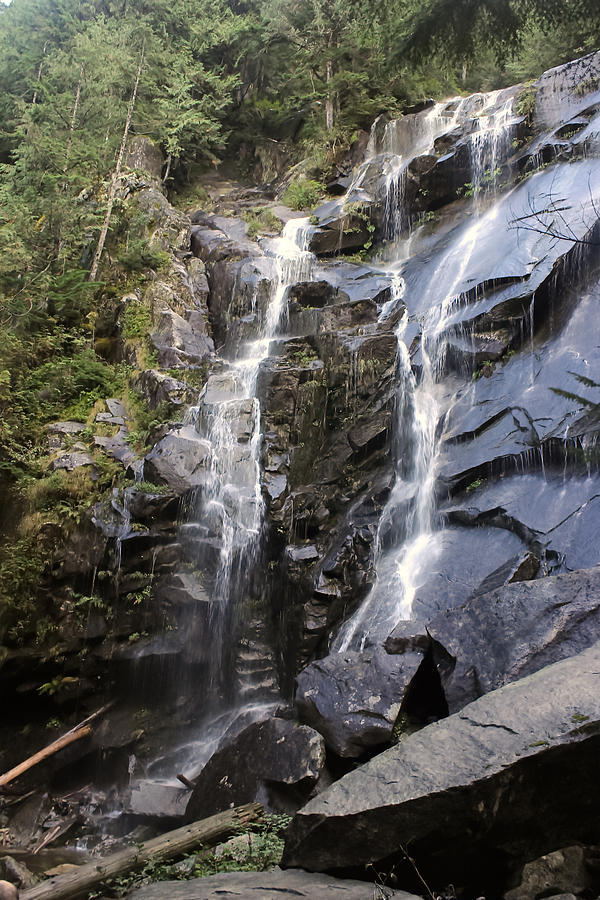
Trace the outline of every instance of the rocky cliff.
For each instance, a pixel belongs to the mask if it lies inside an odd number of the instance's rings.
[[[45,584],[62,635],[53,651],[7,647],[0,672],[4,689],[28,697],[28,712],[52,701],[38,690],[55,679],[54,703],[65,694],[66,709],[117,699],[102,729],[79,753],[114,761],[105,781],[131,788],[117,803],[134,816],[180,817],[189,795],[171,782],[157,791],[157,779],[198,778],[186,815],[193,817],[258,797],[272,809],[292,812],[318,792],[292,823],[284,862],[317,871],[394,872],[400,887],[415,891],[413,856],[437,892],[450,882],[503,895],[528,859],[577,841],[595,845],[596,674],[598,569],[598,348],[594,326],[600,292],[600,57],[596,54],[546,74],[536,84],[437,103],[393,121],[376,120],[364,159],[343,186],[347,193],[298,216],[258,189],[236,190],[188,217],[171,207],[153,179],[131,185],[132,196],[153,220],[149,241],[168,255],[168,264],[106,315],[104,339],[133,366],[132,384],[145,406],[162,414],[143,447],[130,438],[132,412],[122,400],[110,397],[91,423],[57,422],[48,430],[54,468],[94,470],[99,452],[115,459],[122,469],[112,491],[90,508],[54,557]],[[269,208],[269,224],[250,237],[247,210]],[[540,810],[548,828],[535,831]]]

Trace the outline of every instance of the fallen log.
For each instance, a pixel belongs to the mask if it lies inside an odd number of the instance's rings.
[[[74,731],[67,733],[12,769],[0,776],[0,787],[5,786],[41,762],[50,757],[65,747],[89,735],[92,731],[91,727],[88,725]]]
[[[56,740],[12,769],[0,776],[0,788],[6,787],[11,782],[38,764],[56,753],[65,747],[89,735],[92,730],[89,723],[93,722],[113,706],[114,702],[97,710]]]
[[[87,892],[102,882],[124,874],[149,862],[161,862],[186,853],[204,844],[211,843],[228,836],[242,825],[260,820],[265,813],[261,804],[253,803],[232,809],[168,832],[158,837],[117,852],[103,859],[94,861],[62,875],[53,876],[20,894],[20,900],[69,900]]]

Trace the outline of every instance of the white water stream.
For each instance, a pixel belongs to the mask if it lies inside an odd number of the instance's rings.
[[[421,337],[421,371],[418,380],[414,373],[404,335],[408,324],[411,298],[405,295],[402,266],[405,256],[399,247],[392,282],[392,296],[381,312],[384,319],[402,299],[408,308],[396,331],[398,346],[398,392],[397,403],[396,480],[379,525],[376,549],[376,583],[359,609],[342,627],[332,645],[334,652],[358,649],[384,640],[398,622],[412,618],[414,599],[419,589],[434,571],[442,546],[436,519],[436,483],[441,460],[444,422],[455,401],[455,393],[443,384],[450,326],[458,308],[465,303],[465,278],[481,231],[489,227],[498,210],[493,206],[484,214],[474,202],[476,218],[460,239],[443,254],[431,276],[425,297],[419,298]],[[473,193],[476,199],[480,190],[494,190],[497,168],[510,147],[513,118],[511,98],[498,105],[499,97],[497,93],[483,96],[478,128],[469,139]],[[434,134],[440,135],[439,115],[442,104],[437,104],[426,117],[419,117],[426,126],[413,145],[418,155]],[[463,113],[463,102],[458,101],[445,130],[454,127]],[[402,199],[384,169],[387,190],[392,192],[391,206]],[[416,153],[407,151],[404,170]],[[395,215],[398,222],[407,217],[401,211]],[[446,286],[440,294],[440,285]]]
[[[307,248],[312,228],[307,219],[294,219],[286,224],[280,238],[271,242],[268,249],[274,256],[276,276],[267,308],[263,315],[258,337],[243,347],[243,356],[234,361],[226,371],[209,379],[198,406],[190,410],[189,416],[210,445],[210,463],[207,480],[201,495],[201,523],[220,540],[219,564],[211,597],[210,618],[211,651],[209,657],[209,679],[212,684],[223,676],[222,665],[230,641],[236,603],[244,600],[244,583],[257,561],[264,515],[260,476],[260,450],[261,446],[260,403],[256,396],[257,379],[261,363],[267,358],[271,342],[278,334],[286,306],[286,297],[289,286],[297,282],[310,280],[313,258]]]
[[[195,520],[185,526],[194,535],[202,535],[218,547],[218,562],[209,596],[206,650],[207,672],[205,678],[203,719],[185,742],[154,761],[145,773],[147,777],[172,783],[174,771],[186,771],[193,778],[224,740],[231,740],[246,726],[272,712],[278,701],[277,685],[271,682],[263,689],[260,683],[246,693],[233,690],[235,679],[232,662],[240,636],[237,616],[251,589],[251,579],[259,557],[264,518],[264,503],[261,492],[260,471],[261,430],[259,401],[256,395],[259,370],[269,353],[271,343],[284,327],[288,287],[298,282],[311,280],[314,257],[307,249],[312,231],[309,220],[302,218],[287,222],[280,238],[265,242],[264,253],[274,259],[275,276],[266,309],[259,313],[258,337],[244,344],[240,355],[221,372],[210,377],[195,406],[188,411],[186,424],[196,429],[207,444],[209,460],[206,479],[200,492]]]

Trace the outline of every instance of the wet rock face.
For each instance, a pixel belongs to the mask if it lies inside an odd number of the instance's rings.
[[[257,800],[273,811],[288,812],[299,807],[311,795],[324,771],[325,751],[321,736],[311,728],[278,718],[273,718],[249,726],[232,742],[214,754],[199,775],[185,812],[188,821],[207,817],[235,805]]]
[[[598,836],[596,811],[599,795],[596,760],[600,743],[600,695],[597,685],[600,647],[598,643],[586,651],[489,694],[446,719],[425,728],[343,778],[297,813],[287,834],[284,866],[302,866],[314,871],[336,870],[381,860],[398,862],[396,872],[402,885],[410,883],[401,848],[410,843],[411,857],[434,890],[450,882],[498,892],[506,872],[550,846],[564,846],[565,838],[594,843]]]
[[[283,598],[283,613],[296,623],[289,631],[285,658],[307,661],[348,608],[352,608],[371,585],[375,525],[391,476],[390,446],[395,398],[393,387],[397,347],[394,335],[387,333],[360,334],[360,326],[351,325],[347,330],[321,330],[313,337],[282,342],[279,356],[268,361],[260,374],[261,421],[264,435],[263,454],[268,511],[271,521],[292,539],[285,554],[284,572],[288,586],[288,596]],[[302,550],[312,541],[317,553]]]
[[[427,622],[426,633],[432,643],[432,651],[440,673],[442,689],[450,712],[456,712],[480,696],[533,673],[553,663],[579,653],[600,639],[600,566],[591,569],[519,583],[508,584],[482,595],[478,594],[458,608],[446,611]],[[389,654],[404,654],[414,646],[414,627],[409,623],[401,623],[384,643]]]

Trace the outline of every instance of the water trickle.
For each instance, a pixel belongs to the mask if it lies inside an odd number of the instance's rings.
[[[512,94],[504,102],[500,101],[501,91],[496,91],[484,96],[484,106],[479,116],[475,118],[476,130],[470,137],[469,144],[470,161],[472,174],[471,189],[476,199],[496,188],[502,162],[507,158],[512,145],[514,116]]]

